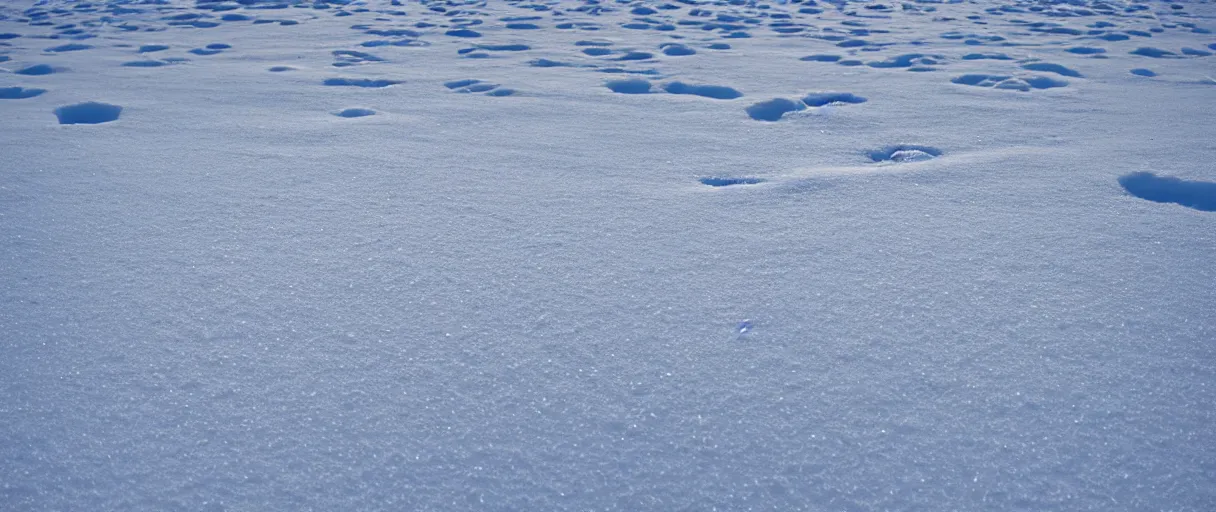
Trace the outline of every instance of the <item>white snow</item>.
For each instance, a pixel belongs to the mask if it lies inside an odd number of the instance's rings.
[[[1208,2],[1008,1],[890,3],[672,0],[227,2],[12,0],[0,11],[0,510],[826,510],[1211,510],[1216,501],[1216,158],[1216,6]]]

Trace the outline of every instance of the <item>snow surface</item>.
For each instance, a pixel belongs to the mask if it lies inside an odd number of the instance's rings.
[[[1216,5],[1206,2],[1056,1],[860,3],[725,1],[123,1],[10,0],[0,4],[0,485],[0,510],[522,510],[1216,510],[1216,43]]]

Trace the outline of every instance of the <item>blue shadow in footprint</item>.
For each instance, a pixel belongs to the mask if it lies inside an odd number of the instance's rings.
[[[1185,180],[1176,177],[1158,176],[1149,172],[1137,172],[1120,177],[1118,181],[1127,192],[1137,197],[1151,201],[1163,203],[1173,203],[1203,211],[1216,211],[1216,182]]]
[[[712,187],[723,187],[741,185],[753,185],[763,183],[765,180],[758,178],[745,177],[741,178],[717,177],[705,177],[698,180],[703,184]]]

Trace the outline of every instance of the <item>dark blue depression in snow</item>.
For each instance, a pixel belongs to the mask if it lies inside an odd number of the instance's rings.
[[[97,102],[88,102],[56,108],[54,112],[58,119],[60,124],[99,124],[114,121],[118,119],[122,110],[121,106]]]
[[[739,177],[734,178],[724,177],[706,177],[699,180],[702,184],[714,187],[720,187],[740,185],[752,185],[762,183],[765,181],[759,178]]]
[[[1158,176],[1149,172],[1137,172],[1120,177],[1118,181],[1127,192],[1137,197],[1151,201],[1163,203],[1173,203],[1203,211],[1216,211],[1216,182],[1212,182],[1193,180],[1184,180],[1176,177]]]

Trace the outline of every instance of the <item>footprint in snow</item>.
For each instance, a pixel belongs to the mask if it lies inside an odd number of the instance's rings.
[[[777,98],[754,104],[746,108],[745,111],[751,119],[759,121],[772,122],[778,121],[789,113],[803,110],[807,107],[804,103],[783,98]]]
[[[129,67],[146,68],[161,67],[169,64],[168,62],[159,60],[140,60],[136,61],[129,61],[122,64],[123,67]]]
[[[954,77],[951,82],[956,84],[977,87],[990,88],[1025,92],[1035,89],[1045,89],[1066,87],[1068,82],[1043,76],[1016,77],[1005,75],[971,74]]]
[[[376,114],[375,110],[364,108],[348,108],[343,110],[332,113],[336,116],[346,118],[355,118],[371,116]]]
[[[383,88],[402,83],[402,82],[393,80],[381,79],[355,78],[331,78],[324,80],[323,85],[328,86],[339,86],[369,88]]]
[[[873,162],[880,163],[888,162],[893,163],[905,163],[923,161],[937,158],[943,154],[942,150],[929,146],[920,145],[901,144],[886,147],[866,152],[866,154]]]
[[[514,95],[514,90],[500,87],[499,85],[485,82],[477,79],[463,79],[444,83],[445,87],[457,93],[485,93],[485,95],[498,97]]]
[[[750,177],[704,177],[697,180],[702,184],[707,186],[717,188],[744,185],[754,185],[764,183],[765,179]]]
[[[91,45],[75,43],[70,43],[62,45],[44,49],[44,51],[50,53],[61,53],[86,50],[94,48]]]
[[[663,89],[670,94],[693,95],[714,99],[725,100],[735,99],[743,96],[743,94],[735,89],[730,87],[713,85],[700,85],[688,84],[677,81],[666,84]]]
[[[332,65],[335,67],[347,67],[366,63],[383,62],[385,59],[369,53],[351,50],[336,50],[331,53],[336,60]]]
[[[46,92],[44,89],[34,88],[25,88],[17,86],[13,87],[6,87],[0,88],[0,99],[26,99],[38,96]]]
[[[613,92],[623,94],[647,94],[651,92],[652,85],[649,81],[642,79],[625,79],[623,80],[612,80],[605,83],[605,86]]]
[[[1031,63],[1023,64],[1021,68],[1032,71],[1047,72],[1058,74],[1062,76],[1078,78],[1083,78],[1082,74],[1074,70],[1058,64],[1041,62]]]
[[[845,92],[817,92],[809,94],[797,101],[783,98],[777,98],[751,105],[744,110],[754,120],[770,122],[780,121],[787,113],[802,111],[809,107],[822,107],[834,105],[860,104],[866,102],[866,98]]]
[[[54,110],[60,124],[100,124],[114,121],[118,119],[123,109],[121,106],[98,102],[86,102],[60,107]]]
[[[201,48],[196,48],[189,50],[189,53],[201,56],[209,56],[218,54],[231,47],[230,45],[222,43],[213,43]]]
[[[833,92],[819,92],[808,94],[802,98],[802,102],[808,106],[813,107],[821,107],[829,105],[858,104],[867,102],[866,98],[851,93]]]
[[[30,76],[39,76],[48,75],[59,72],[64,71],[64,68],[53,67],[46,64],[38,64],[23,68],[14,72],[16,74]]]
[[[1160,203],[1172,203],[1207,212],[1216,212],[1216,182],[1193,180],[1185,180],[1175,177],[1161,176],[1148,172],[1138,172],[1122,176],[1118,180],[1119,184],[1131,195],[1147,200]]]

